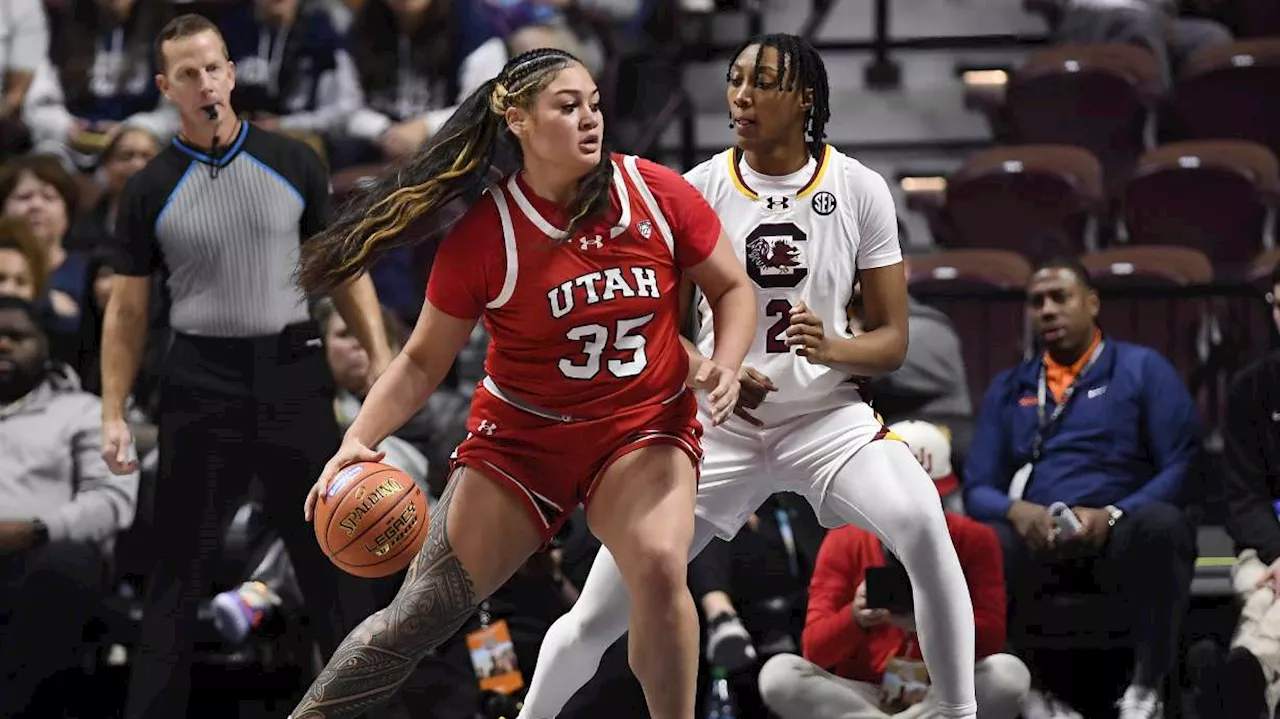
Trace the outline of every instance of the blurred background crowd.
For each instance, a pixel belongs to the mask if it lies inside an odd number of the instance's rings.
[[[884,175],[894,190],[911,297],[911,343],[905,367],[874,382],[876,408],[917,453],[942,495],[976,604],[979,660],[1012,660],[1030,671],[1032,691],[1016,687],[1025,717],[1107,716],[1136,670],[1159,679],[1168,717],[1272,717],[1280,696],[1280,418],[1278,220],[1280,182],[1280,2],[1269,0],[200,0],[0,0],[0,295],[26,298],[41,308],[38,324],[0,305],[0,504],[51,507],[70,527],[35,560],[21,512],[0,510],[0,702],[0,716],[117,717],[138,626],[156,445],[154,415],[167,334],[163,278],[156,277],[147,355],[130,403],[142,469],[135,481],[110,476],[98,454],[101,316],[111,289],[112,233],[123,184],[173,138],[178,118],[156,90],[155,34],[177,12],[201,12],[225,34],[238,79],[231,105],[252,123],[305,139],[328,164],[338,202],[384,165],[414,152],[463,98],[522,50],[551,45],[577,53],[599,79],[610,145],[685,170],[731,143],[722,90],[731,48],[759,31],[800,32],[819,46],[832,80],[830,142]],[[717,542],[694,562],[690,580],[704,617],[706,717],[811,717],[808,675],[819,670],[883,695],[918,651],[909,621],[853,626],[867,568],[894,564],[861,529],[822,530],[806,503],[783,493],[767,501],[733,542]],[[315,670],[313,650],[287,554],[264,520],[254,491],[228,513],[218,572],[209,591],[193,688],[193,716],[282,716]],[[528,682],[544,630],[573,603],[598,547],[579,516],[410,679],[401,711],[444,719],[513,715],[512,683],[480,683],[494,668],[474,666],[464,637],[482,625],[505,619],[513,636],[516,669]],[[1129,343],[1092,410],[1069,413],[1065,455],[1029,489],[1016,486],[1017,456],[1031,435],[1011,411],[1031,399],[1046,340],[1091,339],[1100,331],[1106,342]],[[1009,511],[1010,502],[1052,503],[1056,484],[1143,485],[1100,548],[1089,560],[1035,561],[1036,529]],[[438,497],[482,367],[486,338],[479,327],[444,387],[384,448],[390,461]],[[369,358],[330,304],[315,308],[338,393],[333,409],[342,426],[355,419]],[[401,250],[373,271],[392,345],[404,342],[424,299],[423,262]],[[565,716],[644,716],[642,695],[627,666],[624,638]],[[13,654],[25,612],[52,601],[64,611],[38,656]],[[1034,288],[1033,269],[1051,259],[1072,281]],[[885,717],[916,703],[908,694],[878,701]],[[385,600],[399,583],[380,579]]]

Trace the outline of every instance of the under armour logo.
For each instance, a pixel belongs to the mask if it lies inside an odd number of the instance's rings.
[[[491,436],[497,431],[497,424],[486,420],[482,420],[477,427],[477,431],[486,435]]]
[[[598,234],[593,237],[588,237],[584,236],[579,238],[580,248],[581,250],[585,251],[592,247],[597,249],[601,249],[603,245],[603,238]]]
[[[789,210],[790,206],[791,198],[783,196],[779,197],[773,196],[765,198],[767,210]]]

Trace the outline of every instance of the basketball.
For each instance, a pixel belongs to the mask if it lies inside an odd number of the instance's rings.
[[[399,469],[379,463],[363,462],[345,467],[334,476],[326,492],[316,504],[313,524],[317,540],[325,554],[336,566],[353,575],[369,578],[386,577],[407,567],[425,540],[429,519],[427,499],[411,478]]]

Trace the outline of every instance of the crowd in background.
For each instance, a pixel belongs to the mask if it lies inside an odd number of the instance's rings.
[[[1272,716],[1280,699],[1280,458],[1280,375],[1274,354],[1236,376],[1221,427],[1207,427],[1175,366],[1156,350],[1111,339],[1098,319],[1102,302],[1088,270],[1067,258],[1045,262],[1027,283],[1026,315],[1040,349],[993,379],[984,397],[971,397],[962,347],[970,344],[944,312],[913,297],[910,304],[911,342],[905,367],[871,383],[872,396],[892,431],[909,443],[937,484],[975,602],[979,701],[993,717],[1068,717],[1116,702],[1126,685],[1158,686],[1169,715],[1184,683],[1181,631],[1191,599],[1206,436],[1221,432],[1229,531],[1239,554],[1233,575],[1240,627],[1194,682],[1191,705],[1205,717]],[[0,303],[0,490],[20,512],[0,511],[0,716],[57,707],[88,666],[127,663],[128,631],[116,632],[109,600],[134,596],[141,583],[130,557],[147,522],[148,479],[156,471],[154,414],[167,342],[164,277],[155,277],[148,347],[129,409],[142,469],[133,476],[109,476],[98,454],[101,320],[111,288],[115,220],[124,186],[177,132],[177,117],[156,89],[155,33],[179,8],[163,0],[6,0],[0,15],[0,296],[26,299],[38,313]],[[229,0],[200,7],[222,30],[238,75],[232,105],[256,126],[305,138],[334,171],[405,158],[447,120],[455,105],[523,49],[548,45],[569,49],[598,71],[618,38],[640,44],[661,5],[657,0]],[[781,493],[768,500],[733,542],[717,542],[696,560],[689,575],[704,619],[709,703],[731,696],[740,717],[917,716],[927,688],[909,604],[869,607],[866,576],[896,563],[871,534],[855,528],[823,531],[806,504]],[[480,688],[463,638],[480,625],[505,619],[511,629],[519,670],[530,677],[545,629],[572,604],[598,547],[578,513],[550,551],[534,558],[451,640],[425,660],[404,691],[413,716],[468,718],[509,708],[508,699]],[[249,646],[284,645],[302,604],[280,541],[253,529],[254,495],[227,518],[227,566],[211,591],[211,655],[230,656]],[[1225,25],[1201,18],[1172,20],[1164,3],[1139,0],[1070,0],[1051,4],[1056,33],[1065,40],[1129,42],[1152,48],[1171,77],[1193,52],[1232,39]],[[432,497],[439,497],[483,362],[486,337],[478,327],[443,388],[381,448]],[[328,302],[313,306],[339,393],[333,409],[341,427],[354,420],[367,381],[369,357]],[[392,351],[399,350],[422,304],[424,280],[411,255],[395,254],[374,272]],[[1053,632],[1102,634],[1101,646],[1129,651],[1117,692],[1102,683],[1083,686],[1053,663]],[[597,678],[570,706],[572,716],[642,716],[644,703],[620,645],[608,653]],[[1033,409],[1045,392],[1071,407],[1046,436]],[[47,657],[12,656],[5,648],[36,629],[50,636]],[[1049,508],[1059,501],[1072,507],[1084,525],[1079,535],[1064,537]],[[38,604],[65,611],[58,628],[21,623]],[[253,661],[310,666],[307,650],[253,656]],[[1280,327],[1280,273],[1265,296]],[[398,585],[394,576],[379,583],[385,601]],[[29,517],[39,516],[45,537],[32,536]],[[1070,405],[1077,377],[1091,386]]]

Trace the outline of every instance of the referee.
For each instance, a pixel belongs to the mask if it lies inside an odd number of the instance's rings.
[[[151,548],[156,560],[148,577],[140,642],[132,673],[125,719],[186,717],[198,603],[226,587],[213,585],[220,555],[223,520],[247,492],[250,477],[256,475],[264,485],[266,515],[288,547],[303,593],[314,637],[327,657],[344,635],[375,608],[365,582],[340,572],[326,559],[298,506],[341,440],[333,412],[334,382],[326,363],[319,328],[309,319],[308,302],[293,282],[300,243],[325,226],[330,206],[328,172],[308,146],[239,121],[229,103],[236,76],[222,37],[210,20],[186,14],[166,24],[156,41],[159,89],[180,111],[180,135],[127,183],[117,223],[118,267],[105,318],[102,357],[104,458],[116,473],[134,471],[137,462],[123,410],[143,352],[151,274],[162,272],[171,300],[169,319],[176,336],[165,363],[158,417],[160,464],[154,495]],[[334,292],[334,305],[370,355],[375,377],[390,359],[372,281],[363,276]]]

